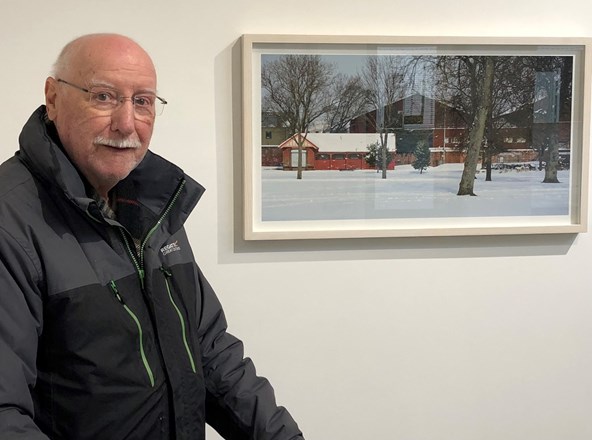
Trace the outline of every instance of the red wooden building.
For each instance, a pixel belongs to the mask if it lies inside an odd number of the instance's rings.
[[[304,138],[302,160],[303,168],[309,170],[342,170],[373,169],[366,160],[369,145],[380,141],[379,134],[373,133],[310,133]],[[297,140],[303,139],[304,134],[296,134],[289,138],[278,146],[282,155],[282,166],[284,170],[295,170],[298,166],[298,145]],[[387,149],[394,154],[396,150],[396,142],[394,134],[388,134]],[[391,170],[395,168],[395,160],[392,160],[386,167]]]

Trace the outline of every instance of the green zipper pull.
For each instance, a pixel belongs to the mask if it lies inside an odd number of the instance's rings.
[[[113,279],[110,282],[110,287],[113,293],[118,300],[121,304],[124,304],[124,302],[120,295],[117,287]]]
[[[145,273],[144,269],[140,268],[139,270],[138,268],[138,273],[140,281],[142,291],[145,287],[144,279],[145,281]]]
[[[160,269],[163,274],[168,278],[170,278],[172,277],[172,273],[167,269],[163,266],[161,266]]]

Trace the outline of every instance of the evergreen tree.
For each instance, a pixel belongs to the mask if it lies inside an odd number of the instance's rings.
[[[413,165],[414,169],[419,169],[421,174],[423,170],[427,169],[430,163],[430,150],[428,144],[425,140],[422,140],[417,143],[414,153],[416,158],[412,165]]]
[[[379,141],[377,141],[367,146],[368,153],[366,154],[365,159],[369,166],[376,168],[377,170],[381,170],[382,159],[382,153],[384,149],[381,145]],[[387,155],[386,160],[387,166],[391,163],[394,158],[394,154],[390,151],[387,150]]]

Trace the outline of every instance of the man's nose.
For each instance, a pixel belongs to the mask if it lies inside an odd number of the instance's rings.
[[[111,116],[112,121],[111,128],[114,131],[118,131],[126,136],[133,133],[135,130],[135,111],[133,103],[130,98],[124,98],[114,110]]]

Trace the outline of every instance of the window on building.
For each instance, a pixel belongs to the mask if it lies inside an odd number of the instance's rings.
[[[404,124],[409,125],[422,124],[423,122],[423,116],[424,115],[421,114],[417,115],[405,115],[404,118]]]
[[[298,150],[296,149],[292,149],[291,152],[291,166],[293,167],[297,167],[298,165]],[[305,150],[303,150],[301,156],[302,167],[306,167],[307,166],[306,159],[307,155]]]
[[[265,134],[265,138],[268,139],[272,139],[272,131],[266,131]]]

